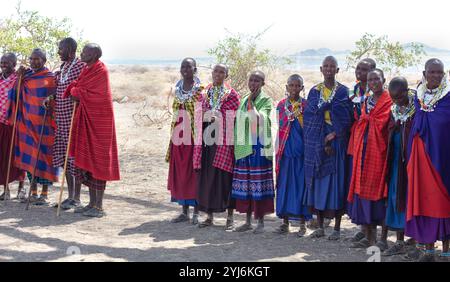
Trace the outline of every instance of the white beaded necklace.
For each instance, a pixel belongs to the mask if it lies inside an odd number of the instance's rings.
[[[183,79],[179,81],[176,85],[175,94],[176,98],[180,103],[184,103],[192,100],[196,93],[200,87],[200,79],[196,77],[194,77],[194,83],[191,89],[187,91],[184,90],[184,81]]]
[[[227,97],[229,93],[230,95],[230,90],[225,88],[225,87],[226,86],[222,85],[220,87],[216,86],[213,86],[208,90],[207,95],[208,99],[209,97],[209,104],[213,112],[216,112],[220,111],[224,97]],[[216,91],[218,91],[218,95],[217,100],[214,99],[214,95]]]
[[[70,72],[72,68],[77,62],[78,61],[76,57],[71,63],[69,66],[69,68],[64,68],[66,66],[65,64],[61,72],[61,77],[60,82],[63,84],[67,82]],[[64,73],[64,69],[68,69],[65,71]]]
[[[414,94],[412,90],[408,90],[408,105],[401,107],[394,103],[391,108],[391,111],[395,122],[400,121],[401,124],[405,123],[408,119],[412,117],[415,112],[414,98]],[[404,109],[403,114],[401,111],[402,107]]]
[[[441,83],[437,89],[431,90],[428,89],[426,80],[423,78],[421,83],[418,87],[417,92],[417,97],[419,101],[420,106],[420,110],[427,112],[433,112],[437,105],[439,101],[447,95],[450,91],[450,86],[447,79],[446,74],[443,78]],[[434,97],[430,100],[426,101],[425,97],[428,93],[429,96],[430,94]]]

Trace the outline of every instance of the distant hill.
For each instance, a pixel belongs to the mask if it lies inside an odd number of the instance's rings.
[[[422,43],[418,42],[414,42],[414,43],[418,44],[422,44],[424,47],[424,51],[428,54],[439,54],[443,53],[450,54],[450,50],[443,49],[432,47]],[[403,43],[402,47],[409,49],[411,45],[413,42],[410,43],[404,44]]]
[[[317,49],[309,49],[301,51],[297,53],[293,54],[293,56],[311,57],[318,56],[337,55],[341,55],[350,53],[350,51],[349,50],[335,51],[328,48],[319,48]]]
[[[329,55],[339,56],[340,55],[346,55],[350,54],[351,50],[332,50],[328,48],[318,48],[316,49],[307,49],[293,54],[292,57],[317,57],[315,56],[321,57]],[[450,55],[450,50],[443,49],[432,47],[428,45],[418,42],[414,42],[417,44],[422,44],[424,47],[424,51],[428,54],[445,54]],[[404,44],[401,46],[407,49],[411,47],[412,42]]]

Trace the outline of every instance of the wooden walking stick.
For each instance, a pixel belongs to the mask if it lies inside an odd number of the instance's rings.
[[[6,192],[9,191],[9,186],[10,168],[11,166],[13,153],[15,136],[16,132],[16,126],[18,113],[21,84],[22,80],[22,76],[19,76],[17,89],[16,92],[16,100],[14,118],[13,125],[13,129],[10,146],[9,156],[7,170],[6,180],[4,192],[4,204],[6,205],[7,201]]]
[[[29,210],[30,200],[32,188],[35,183],[36,185],[36,175],[35,177],[36,170],[38,163],[41,149],[40,151],[40,149],[45,126],[46,125],[46,121],[48,110],[46,107],[45,110],[43,120],[43,124],[41,128],[38,144],[37,148],[38,148],[37,156],[36,157],[36,161],[33,169],[32,178],[28,195],[26,210]]]
[[[58,202],[57,215],[58,218],[60,216],[60,212],[62,200],[62,197],[64,189],[65,177],[67,169],[68,160],[71,142],[72,131],[77,103],[78,102],[74,101],[73,110],[71,120],[71,124],[70,124],[68,141],[66,151],[64,166],[64,170],[63,171],[61,184]]]

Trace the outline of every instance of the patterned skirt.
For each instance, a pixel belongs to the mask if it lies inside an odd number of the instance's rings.
[[[253,200],[258,201],[268,199],[273,199],[275,196],[273,176],[273,164],[271,160],[262,155],[263,148],[258,139],[258,144],[253,146],[253,154],[242,159],[236,161],[233,177],[232,190],[232,197],[241,200]]]

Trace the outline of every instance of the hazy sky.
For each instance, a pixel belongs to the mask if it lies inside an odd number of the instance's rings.
[[[308,48],[326,47],[335,50],[352,49],[356,40],[366,31],[378,35],[388,35],[390,39],[402,42],[418,41],[434,47],[450,49],[450,1],[446,0],[412,0],[408,1],[386,0],[365,1],[361,0],[229,0],[225,1],[209,0],[165,0],[159,1],[139,0],[113,1],[99,0],[78,0],[74,1],[52,0],[22,0],[22,8],[36,10],[45,15],[60,18],[66,16],[71,19],[75,28],[83,31],[84,38],[100,44],[103,48],[105,59],[176,59],[187,56],[206,56],[206,50],[226,35],[225,28],[233,32],[256,33],[272,26],[263,39],[262,46],[269,48],[280,55],[287,55]],[[1,0],[0,17],[14,13],[15,0]]]

